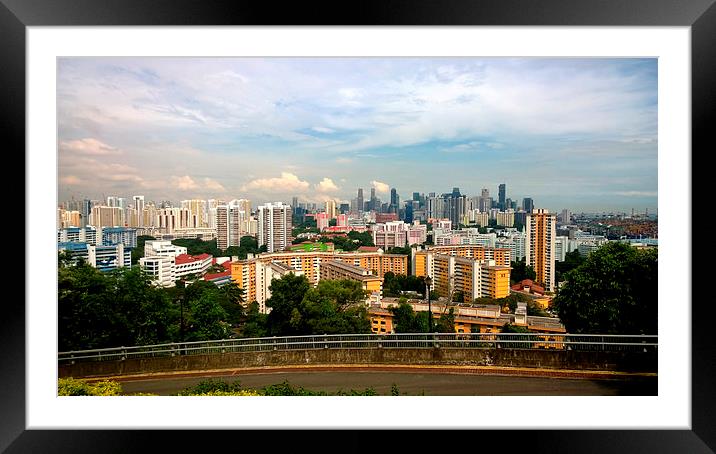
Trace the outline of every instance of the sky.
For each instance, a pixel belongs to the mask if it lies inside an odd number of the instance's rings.
[[[322,202],[331,198],[346,203],[363,187],[366,200],[372,187],[383,201],[389,200],[389,189],[395,188],[403,201],[415,192],[443,194],[456,187],[469,196],[479,195],[484,187],[497,199],[498,185],[505,182],[507,197],[520,202],[530,196],[538,208],[592,212],[657,210],[657,59],[620,58],[223,58],[82,58],[58,58],[57,90],[58,136],[58,200],[144,195],[146,200],[222,199],[249,198],[254,206],[269,201]]]

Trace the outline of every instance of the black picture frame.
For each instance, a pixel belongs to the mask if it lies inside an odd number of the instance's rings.
[[[276,3],[270,2],[187,0],[0,0],[0,46],[3,58],[0,73],[1,126],[6,140],[5,154],[24,155],[26,28],[30,26],[297,25],[433,25],[448,26],[471,25],[489,26],[520,25],[546,26],[691,26],[692,103],[692,147],[701,149],[701,156],[715,148],[709,115],[716,104],[716,8],[713,0],[455,0],[437,2],[429,0],[373,0],[342,4],[325,1]],[[709,332],[715,319],[713,305],[705,299],[692,306],[692,430],[544,430],[540,431],[516,430],[508,434],[490,430],[475,434],[480,441],[501,440],[507,450],[518,449],[533,452],[654,452],[708,453],[716,451],[716,350]],[[204,434],[190,431],[112,430],[26,430],[25,393],[25,311],[22,299],[4,297],[0,334],[0,345],[3,349],[0,394],[0,450],[12,453],[37,452],[130,452],[159,442],[164,451],[186,451],[193,441],[207,440]],[[445,449],[462,444],[472,449],[477,443],[444,439],[439,433],[425,434],[421,433],[379,433],[381,442],[389,437],[392,442],[382,447],[389,449],[420,447],[422,451],[432,447]],[[319,443],[314,432],[282,431],[284,436],[265,433],[255,433],[272,450],[284,446],[291,449],[305,441],[317,447],[328,443]],[[375,431],[368,444],[364,431],[335,430],[325,434],[340,441],[340,452],[377,449]],[[239,449],[247,438],[230,431],[214,431],[203,446],[210,450],[221,445]],[[689,291],[684,289],[684,300],[670,303],[685,307],[692,302]]]

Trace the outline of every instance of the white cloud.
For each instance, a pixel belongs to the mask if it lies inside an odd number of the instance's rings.
[[[621,191],[619,192],[615,192],[616,195],[626,197],[657,197],[659,192],[655,191]]]
[[[445,147],[440,149],[441,152],[448,153],[459,153],[476,152],[492,150],[498,150],[504,148],[504,144],[496,142],[487,142],[473,141],[469,142],[460,144],[450,147]]]
[[[376,192],[383,193],[388,193],[390,190],[390,186],[387,184],[379,181],[373,180],[372,182],[371,180],[371,184],[376,190]]]
[[[316,132],[330,134],[335,132],[336,131],[330,128],[317,126],[318,127],[312,127],[311,129]]]
[[[209,178],[204,178],[204,187],[209,190],[219,192],[225,192],[225,188],[221,184],[216,181]]]
[[[339,189],[337,185],[329,178],[323,178],[323,180],[319,183],[315,185],[315,189],[320,192],[324,192],[325,193],[335,191]]]
[[[189,175],[185,175],[180,177],[178,176],[172,176],[170,179],[170,184],[175,188],[183,191],[197,189],[200,187]]]
[[[300,180],[300,178],[294,174],[287,172],[282,172],[281,177],[271,178],[262,178],[253,180],[245,184],[242,188],[242,190],[261,190],[269,192],[298,192],[307,190],[311,185],[306,181]]]
[[[85,138],[83,139],[64,141],[60,141],[60,152],[69,152],[86,155],[106,155],[116,153],[117,149],[110,146],[94,138]]]
[[[72,175],[67,175],[69,176],[62,177],[60,180],[61,183],[68,185],[77,185],[82,183],[82,180]]]

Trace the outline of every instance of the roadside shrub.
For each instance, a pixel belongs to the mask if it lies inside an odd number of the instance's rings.
[[[94,383],[89,383],[85,381],[72,378],[60,378],[58,381],[58,396],[116,396],[121,394],[122,389],[119,383],[111,381],[102,381]]]

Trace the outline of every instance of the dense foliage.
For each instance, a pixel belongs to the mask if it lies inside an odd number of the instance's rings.
[[[103,273],[83,262],[73,265],[60,255],[60,266],[58,270],[58,339],[60,351],[65,351],[152,344],[180,341],[221,339],[231,336],[230,328],[241,323],[245,317],[243,307],[243,292],[234,282],[218,288],[214,283],[198,280],[187,287],[161,288],[152,285],[150,277],[137,267],[118,269],[108,273]]]
[[[424,295],[426,286],[424,278],[411,275],[396,274],[392,272],[387,272],[384,274],[383,291],[384,296],[389,297],[399,297],[403,291],[412,291]]]
[[[511,262],[512,269],[510,273],[510,279],[512,285],[526,279],[536,280],[536,273],[532,266],[527,266],[525,257],[523,259]]]
[[[119,383],[112,381],[102,381],[94,383],[89,383],[85,381],[72,378],[60,378],[58,381],[58,396],[116,396],[121,394],[122,390],[121,386]]]
[[[277,336],[313,334],[370,333],[370,324],[364,303],[367,296],[359,282],[346,280],[321,280],[316,288],[311,288],[307,279],[303,276],[296,276],[291,273],[272,281],[270,288],[271,296],[265,304],[272,309],[266,318],[266,331],[268,335]]]
[[[210,380],[201,381],[198,385],[181,391],[178,395],[183,396],[326,396],[330,395],[343,396],[373,396],[377,395],[376,391],[372,388],[366,388],[362,390],[357,390],[351,389],[347,391],[340,390],[333,394],[322,391],[314,391],[306,389],[300,386],[292,385],[287,381],[270,385],[257,389],[246,389],[242,388],[240,382],[228,383],[221,380]],[[397,388],[395,385],[393,392],[397,392]]]
[[[258,247],[258,240],[252,236],[244,236],[240,238],[239,246],[231,246],[224,250],[218,249],[216,240],[206,241],[198,239],[178,239],[172,240],[172,244],[180,246],[186,247],[189,255],[209,254],[215,257],[228,256],[237,256],[241,260],[246,259],[248,253],[256,254],[262,252],[266,252],[266,245]]]
[[[657,280],[658,276],[656,249],[639,250],[625,243],[610,242],[595,251],[591,252],[584,262],[565,276],[566,282],[555,297],[554,305],[569,333],[639,334],[657,334],[658,298]]]
[[[319,242],[333,242],[336,250],[351,251],[357,250],[360,246],[374,246],[372,235],[370,232],[365,232],[349,231],[345,237],[341,236],[328,237],[322,236],[320,237]]]
[[[558,283],[564,281],[565,275],[569,272],[583,264],[586,258],[580,254],[578,250],[574,250],[565,254],[565,260],[560,262],[560,261],[555,262],[555,281]]]
[[[121,268],[104,274],[83,261],[74,266],[60,266],[58,273],[58,326],[60,351],[161,343],[172,338],[172,325],[176,320],[178,313],[174,311],[166,292],[151,285],[150,278],[138,268]]]

